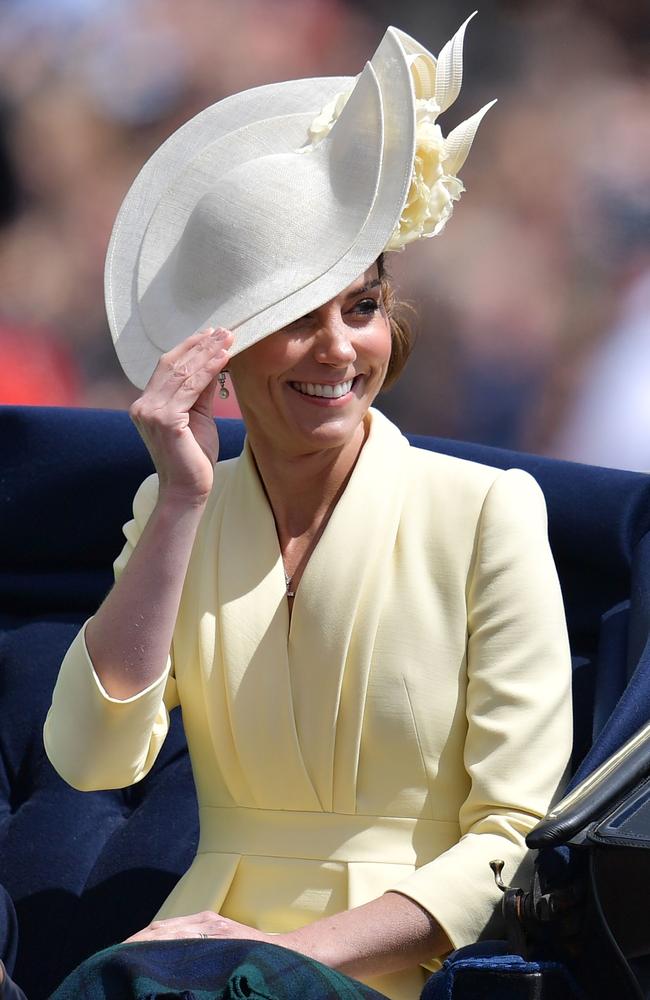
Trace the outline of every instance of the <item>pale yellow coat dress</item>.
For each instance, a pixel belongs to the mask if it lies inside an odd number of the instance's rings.
[[[351,478],[303,574],[289,622],[283,568],[274,521],[248,445],[239,459],[220,463],[189,566],[167,671],[155,685],[124,702],[107,697],[93,670],[81,632],[64,660],[45,728],[46,750],[61,776],[82,789],[122,787],[146,775],[165,737],[170,709],[180,703],[197,787],[202,832],[197,857],[158,915],[180,915],[209,908],[267,931],[288,930],[395,889],[417,901],[437,918],[456,947],[474,941],[490,924],[499,897],[488,862],[505,859],[505,879],[514,881],[525,853],[523,837],[546,810],[561,781],[571,747],[570,663],[562,602],[547,539],[544,498],[532,478],[519,470],[505,472],[414,448],[378,411],[370,411],[370,432]],[[140,488],[115,572],[122,570],[156,501],[157,481],[152,476]],[[367,981],[396,1000],[415,1000],[429,972],[421,967]]]

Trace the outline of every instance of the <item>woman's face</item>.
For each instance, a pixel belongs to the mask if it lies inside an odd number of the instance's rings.
[[[254,446],[264,444],[287,454],[297,455],[329,448],[340,448],[363,435],[362,420],[384,381],[391,352],[390,326],[382,303],[378,268],[374,265],[339,295],[305,316],[247,349],[232,359],[229,367],[245,423]]]

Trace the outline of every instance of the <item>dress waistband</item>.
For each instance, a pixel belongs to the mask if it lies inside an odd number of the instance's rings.
[[[204,807],[199,810],[201,830],[198,853],[217,853],[323,861],[369,862],[418,866],[435,857],[455,844],[460,836],[458,823],[415,818],[355,815],[287,810],[274,810],[239,807]]]

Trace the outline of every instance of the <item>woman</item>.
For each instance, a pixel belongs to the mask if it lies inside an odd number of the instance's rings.
[[[561,599],[546,537],[543,499],[532,479],[414,449],[371,404],[408,353],[391,311],[382,251],[440,231],[462,189],[457,178],[482,112],[443,140],[434,118],[458,93],[463,26],[438,59],[392,28],[357,81],[299,81],[238,95],[199,115],[164,145],[137,180],[118,217],[107,264],[107,302],[118,354],[131,379],[146,389],[131,411],[157,468],[138,492],[111,594],[75,641],[64,661],[45,729],[46,751],[61,774],[78,788],[121,787],[145,776],[165,736],[169,708],[181,703],[200,804],[201,838],[197,857],[152,924],[132,940],[209,937],[260,941],[290,949],[361,980],[390,998],[414,1000],[442,954],[475,939],[491,925],[498,896],[488,862],[501,857],[512,881],[525,856],[524,836],[546,810],[562,776],[571,746],[568,650]],[[240,459],[220,464],[211,405],[228,367],[248,430]]]

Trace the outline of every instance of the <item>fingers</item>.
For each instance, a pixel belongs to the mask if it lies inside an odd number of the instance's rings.
[[[196,397],[225,366],[228,358],[228,350],[234,339],[232,333],[222,328],[208,329],[195,334],[173,349],[162,356],[154,374],[152,388],[192,395]]]
[[[140,400],[146,400],[145,406],[155,410],[166,406],[172,401],[184,410],[191,408],[199,397],[227,364],[229,348],[233,341],[232,333],[222,328],[215,329],[209,328],[193,335],[162,356]],[[136,415],[139,408],[136,400]]]
[[[217,939],[230,938],[256,940],[266,940],[267,935],[257,930],[210,911],[153,922],[145,928],[127,939],[127,943],[139,941],[164,940],[184,938]]]
[[[198,347],[208,347],[212,344],[226,348],[230,347],[234,338],[230,331],[221,327],[207,327],[193,334],[161,356],[161,360],[166,360],[172,364],[182,360],[185,355]]]
[[[218,376],[227,363],[234,336],[229,330],[209,328],[194,334],[162,356],[143,393],[130,407],[130,415],[149,451],[159,477],[161,495],[170,490],[175,497],[186,496],[194,503],[198,497],[205,499],[213,484],[213,468],[218,456],[218,435],[212,414],[212,402]]]

